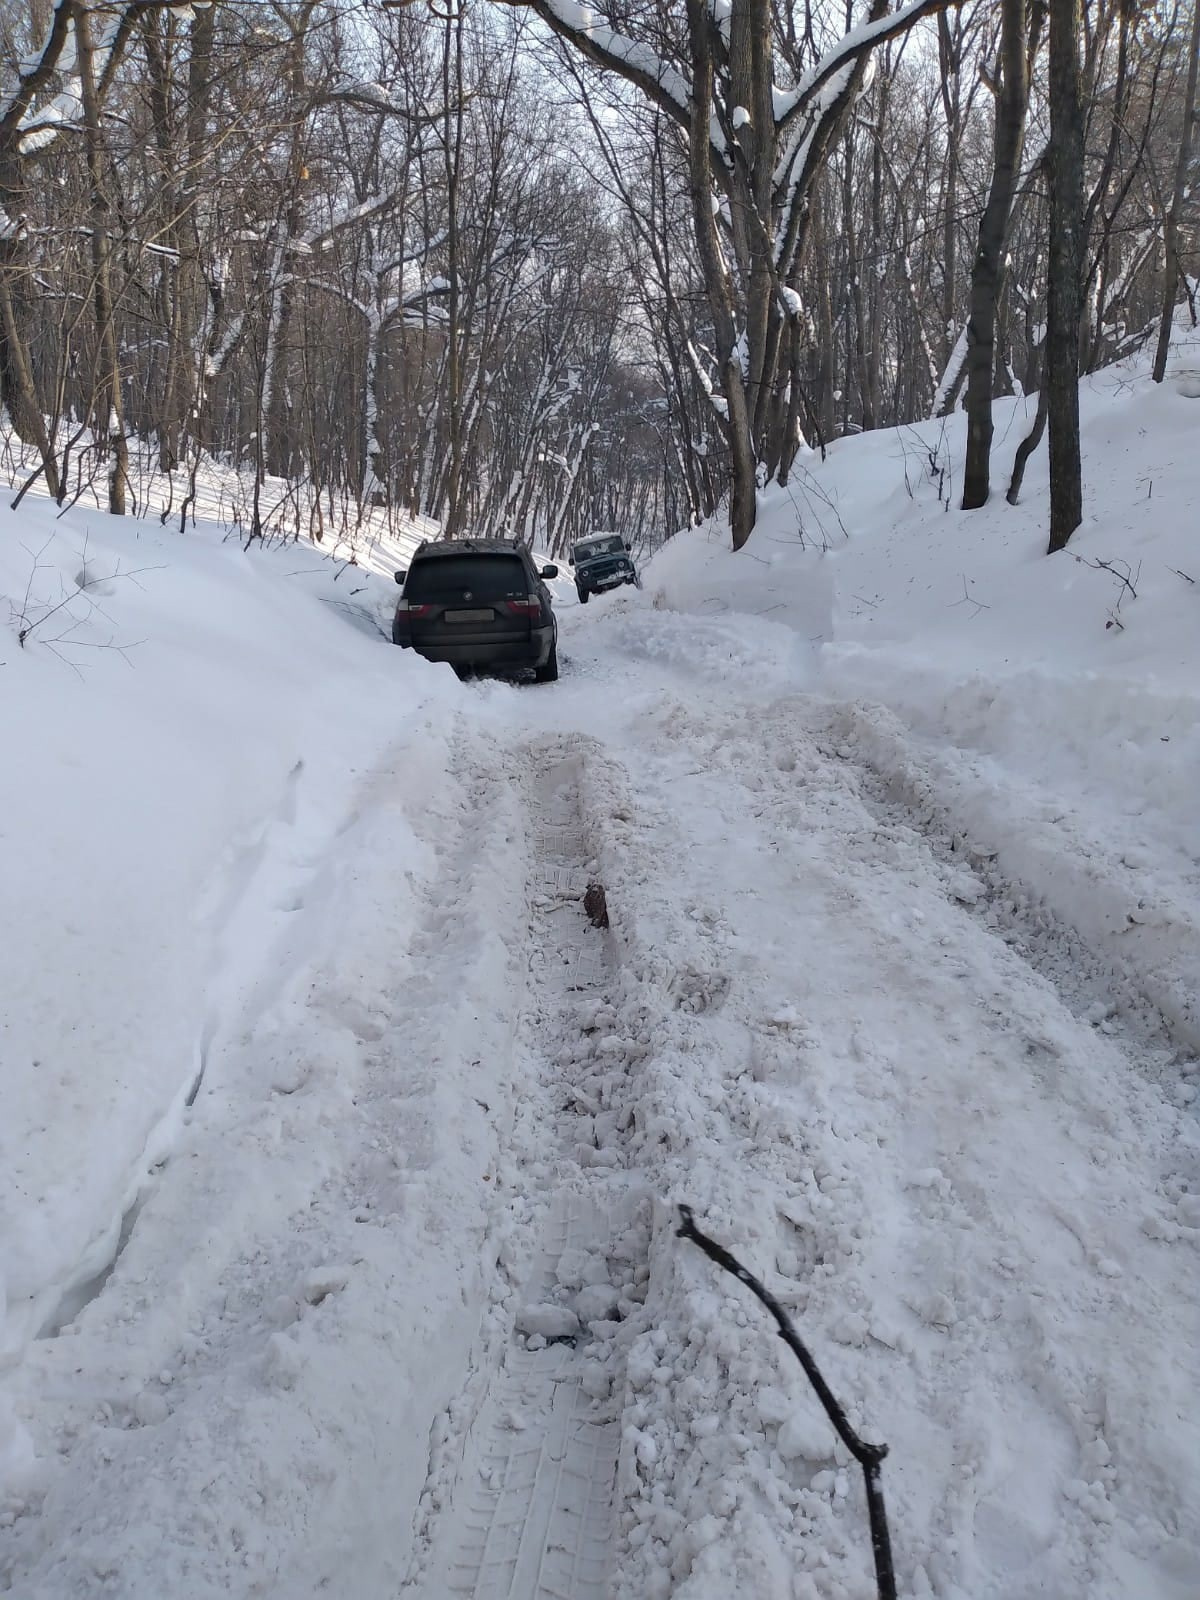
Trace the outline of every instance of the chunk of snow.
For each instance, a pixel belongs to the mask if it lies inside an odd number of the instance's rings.
[[[614,1286],[602,1284],[584,1286],[575,1298],[574,1308],[580,1322],[586,1324],[595,1321],[615,1320],[617,1316],[620,1293]]]
[[[264,1362],[266,1375],[270,1382],[279,1388],[290,1389],[295,1385],[301,1376],[304,1366],[303,1356],[294,1339],[282,1332],[275,1332],[269,1338]]]
[[[800,1459],[815,1462],[833,1459],[834,1435],[828,1422],[803,1412],[793,1412],[780,1427],[776,1446],[782,1458],[789,1461]]]
[[[302,1288],[303,1297],[309,1304],[316,1305],[330,1295],[345,1288],[350,1279],[350,1269],[347,1265],[329,1264],[310,1271],[305,1277]]]
[[[547,1339],[576,1337],[580,1330],[580,1319],[572,1309],[552,1303],[543,1303],[522,1306],[516,1315],[516,1327],[519,1332],[528,1335],[539,1335]]]
[[[152,1390],[143,1390],[135,1397],[132,1408],[133,1414],[139,1424],[143,1426],[152,1426],[160,1424],[165,1421],[169,1415],[169,1409],[166,1399],[160,1392]]]

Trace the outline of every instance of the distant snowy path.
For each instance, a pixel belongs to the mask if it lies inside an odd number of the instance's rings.
[[[681,1200],[792,1308],[856,1429],[891,1446],[884,1473],[902,1594],[917,1600],[1194,1600],[1200,1549],[1195,1396],[1200,1388],[1200,1142],[1190,1092],[1196,1064],[1140,985],[1006,874],[1003,861],[921,800],[920,753],[857,710],[797,693],[794,634],[606,606],[564,614],[564,680],[549,691],[472,686],[413,778],[417,741],[371,776],[300,920],[288,974],[215,1055],[185,1139],[151,1193],[113,1276],[72,1327],[35,1347],[18,1379],[50,1468],[0,1528],[0,1587],[24,1600],[338,1594],[368,1600],[866,1600],[874,1590],[860,1480],[757,1306],[673,1234]],[[584,912],[587,885],[603,885],[608,927]]]

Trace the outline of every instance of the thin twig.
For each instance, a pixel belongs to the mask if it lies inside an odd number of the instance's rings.
[[[32,558],[33,563],[28,576],[26,589],[19,616],[21,622],[26,622],[32,594],[33,585],[38,572],[43,569],[41,557],[53,542],[53,535],[49,535],[42,546],[35,554],[25,545],[21,546]],[[18,642],[23,645],[24,641],[22,637]]]
[[[22,500],[45,470],[45,464],[40,462],[33,472],[29,475],[10,505],[10,509],[15,511],[20,505]]]
[[[1131,599],[1138,598],[1135,583],[1140,582],[1141,562],[1134,572],[1127,561],[1121,560],[1088,559],[1076,554],[1076,561],[1095,570],[1105,571],[1116,580],[1119,586],[1116,603],[1109,611],[1105,626],[1106,631],[1115,628],[1119,631],[1124,631],[1124,624],[1118,615],[1127,592]],[[1119,571],[1118,567],[1124,567],[1124,572]]]
[[[964,604],[970,604],[976,608],[972,615],[977,616],[981,610],[992,609],[986,603],[980,602],[969,594],[968,581],[965,574],[960,574],[963,586],[963,595],[961,599],[950,603],[951,608]]]
[[[51,607],[40,617],[31,623],[27,621],[27,610],[29,602],[29,592],[28,588],[20,619],[25,625],[18,629],[18,643],[23,648],[29,636],[51,618],[66,607],[80,594],[99,584],[124,579],[132,580],[143,573],[162,570],[163,566],[148,566],[122,573],[119,569],[107,578],[100,574],[77,584],[74,591],[66,593],[60,601]]]
[[[750,1289],[776,1320],[780,1337],[795,1354],[843,1444],[863,1469],[879,1600],[896,1600],[897,1590],[881,1478],[881,1465],[888,1453],[888,1446],[865,1443],[855,1432],[785,1310],[765,1286],[724,1248],[696,1227],[691,1207],[679,1204],[681,1222],[676,1234],[696,1244],[708,1257]]]

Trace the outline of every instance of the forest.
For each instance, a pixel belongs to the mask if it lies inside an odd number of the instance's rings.
[[[1031,449],[1049,420],[1051,549],[1068,540],[1080,517],[1077,379],[1154,339],[1194,284],[1196,207],[1191,199],[1198,14],[1173,0],[912,0],[906,5],[741,0],[467,3],[462,0],[225,0],[10,3],[4,6],[0,114],[0,440],[18,496],[35,484],[65,505],[88,487],[115,513],[137,513],[146,459],[170,481],[169,515],[186,519],[204,462],[219,461],[245,485],[234,515],[249,537],[345,535],[368,514],[429,518],[448,535],[516,536],[556,552],[598,526],[652,544],[721,510],[739,548],[753,532],[758,491],[843,436],[968,410],[963,507],[1018,490],[1009,459],[991,461],[993,399],[1039,391]]]

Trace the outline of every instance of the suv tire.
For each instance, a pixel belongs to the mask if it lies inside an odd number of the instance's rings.
[[[587,604],[590,597],[590,591],[583,588],[578,588],[577,591],[580,603],[583,604]]]
[[[557,655],[557,642],[555,641],[545,662],[542,666],[535,668],[534,678],[536,683],[547,683],[557,681],[559,674]]]

